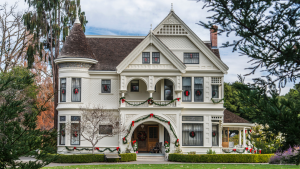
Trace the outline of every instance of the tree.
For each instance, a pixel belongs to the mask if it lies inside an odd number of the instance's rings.
[[[55,159],[45,158],[46,154],[50,152],[55,144],[52,138],[58,134],[55,130],[51,131],[42,131],[36,128],[36,123],[37,117],[41,112],[47,110],[43,105],[36,104],[37,87],[34,82],[34,76],[27,68],[17,67],[6,73],[0,73],[0,140],[0,168],[40,168],[48,164]],[[29,162],[16,161],[21,156],[27,156],[29,155],[34,155],[35,157],[43,160],[39,162],[38,160]],[[35,150],[42,150],[40,154]]]
[[[226,42],[222,47],[233,47],[233,52],[238,51],[243,55],[248,56],[253,66],[248,68],[252,71],[248,74],[254,74],[259,68],[263,69],[265,76],[253,79],[255,84],[234,84],[234,87],[239,90],[239,96],[243,104],[248,105],[242,109],[242,113],[254,115],[254,121],[264,126],[264,133],[268,139],[270,133],[276,134],[281,133],[284,138],[282,141],[282,150],[292,147],[300,144],[300,120],[299,103],[292,99],[279,99],[279,89],[285,86],[287,82],[291,82],[295,83],[299,76],[300,66],[300,46],[299,42],[300,32],[299,21],[300,17],[300,8],[299,1],[289,1],[259,0],[243,0],[239,1],[233,0],[206,0],[204,7],[209,9],[208,11],[215,12],[210,18],[210,23],[201,22],[198,24],[204,27],[213,29],[220,34],[224,33],[228,34],[233,33],[240,39],[232,43]],[[297,157],[295,157],[296,163],[300,164],[300,150]]]
[[[92,153],[94,154],[95,147],[98,142],[102,139],[104,138],[122,134],[126,131],[125,127],[122,126],[120,114],[111,110],[107,109],[105,109],[102,107],[97,107],[89,108],[91,107],[87,107],[85,108],[81,108],[81,116],[79,120],[79,123],[68,123],[66,127],[67,130],[72,134],[78,134],[77,137],[82,137],[84,141],[85,140],[91,143],[92,147]]]
[[[51,67],[53,80],[54,98],[54,128],[57,128],[58,114],[56,109],[58,102],[58,68],[56,64],[55,66],[54,60],[58,57],[60,49],[70,29],[75,21],[76,16],[78,15],[82,25],[84,32],[87,22],[84,12],[81,12],[80,4],[80,0],[72,1],[74,0],[27,0],[28,5],[34,9],[28,12],[23,15],[24,24],[29,32],[34,35],[33,41],[33,45],[29,46],[29,49],[27,53],[28,66],[30,67],[34,62],[34,55],[38,55],[42,56],[41,49],[46,50],[47,52]],[[80,12],[76,13],[76,5],[79,9]]]

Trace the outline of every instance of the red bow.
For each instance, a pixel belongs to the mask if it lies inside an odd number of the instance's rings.
[[[248,147],[244,148],[247,150],[248,150]]]
[[[122,103],[126,102],[125,101],[125,99],[122,99]]]
[[[236,151],[236,149],[233,149],[233,151]]]
[[[177,98],[177,101],[181,100],[179,99],[181,98]]]
[[[75,95],[76,94],[78,94],[78,89],[76,87],[74,90]]]
[[[251,147],[250,152],[252,152],[252,148]]]
[[[254,153],[256,153],[256,150],[254,150]]]
[[[247,131],[248,130],[245,130],[245,134]]]
[[[123,140],[124,142],[126,138],[124,136]]]
[[[253,130],[250,130],[250,134],[252,131]]]
[[[165,144],[168,144],[168,141],[165,141]]]
[[[73,148],[76,149],[76,147]]]
[[[177,142],[179,142],[179,139],[177,139]]]
[[[116,147],[116,150],[119,151],[119,147]]]
[[[132,141],[132,142],[133,146],[136,142],[136,140]]]
[[[99,147],[97,147],[94,149],[99,150]]]
[[[132,126],[134,126],[134,121],[132,121]]]
[[[170,121],[168,121],[168,125],[170,125]]]
[[[153,113],[151,113],[150,116],[150,118],[153,117]]]
[[[188,96],[189,96],[189,91],[185,91],[185,95]]]

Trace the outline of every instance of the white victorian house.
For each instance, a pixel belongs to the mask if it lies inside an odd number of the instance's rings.
[[[210,41],[202,41],[172,10],[155,29],[151,30],[147,36],[122,36],[84,35],[81,25],[77,19],[63,47],[60,55],[55,61],[59,68],[59,102],[57,107],[59,124],[58,129],[63,130],[65,124],[69,122],[76,127],[80,114],[80,107],[88,105],[101,105],[120,114],[123,120],[122,124],[131,129],[126,135],[103,138],[97,145],[100,149],[120,147],[123,153],[128,145],[122,142],[133,140],[138,141],[138,152],[151,152],[156,143],[168,141],[170,145],[170,153],[174,152],[177,140],[184,153],[194,151],[198,154],[205,153],[210,147],[218,153],[222,153],[222,148],[229,148],[229,130],[240,130],[239,146],[246,143],[245,138],[241,138],[241,133],[254,125],[246,120],[228,111],[223,107],[224,87],[224,77],[229,68],[221,59],[217,45],[217,33],[210,31]],[[68,148],[91,148],[90,142],[81,140],[79,135],[67,132],[58,138],[58,153],[69,153]]]

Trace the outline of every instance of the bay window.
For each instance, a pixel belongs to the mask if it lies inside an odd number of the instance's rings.
[[[191,102],[191,77],[183,77],[182,80],[182,86],[183,84],[182,89],[183,90],[182,97],[182,101],[185,102]]]
[[[61,78],[60,81],[60,102],[66,102],[66,78]]]
[[[194,101],[197,102],[203,102],[203,78],[201,77],[195,77],[194,80]]]
[[[80,122],[79,124],[80,120],[80,116],[71,116],[71,135],[70,133],[71,137],[71,145],[80,145]]]
[[[74,102],[81,102],[81,78],[72,78],[72,96],[71,101]]]

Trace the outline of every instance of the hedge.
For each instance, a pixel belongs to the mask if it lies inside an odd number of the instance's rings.
[[[56,160],[52,161],[55,163],[85,163],[100,162],[104,162],[104,154],[77,154],[69,155],[59,154],[56,159]],[[122,159],[108,159],[108,162],[120,162],[136,161],[136,153],[127,153],[125,154],[120,154],[121,158]],[[57,155],[58,154],[49,154],[48,157],[52,157],[51,158]]]
[[[274,155],[275,154],[207,154],[199,155],[201,154],[196,155],[180,154],[169,154],[169,161],[182,162],[209,163],[268,163],[270,159],[270,157]]]

